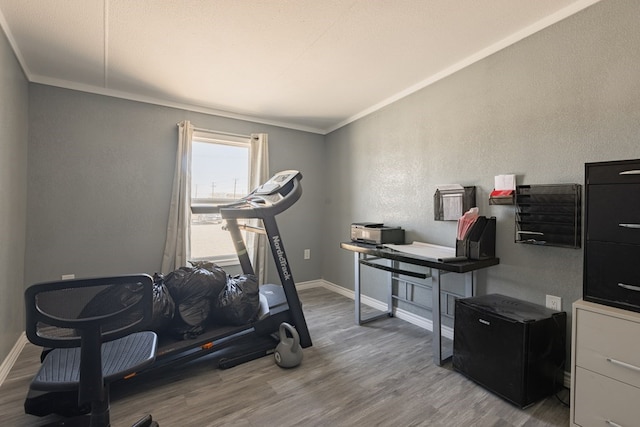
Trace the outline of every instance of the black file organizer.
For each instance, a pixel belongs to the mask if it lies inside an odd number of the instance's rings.
[[[478,260],[486,259],[495,257],[496,223],[496,218],[492,217],[488,218],[483,216],[479,216],[467,233],[467,236],[462,240],[456,240],[456,257],[465,257],[469,259]]]
[[[550,184],[548,185],[521,185],[516,187],[516,227],[515,242],[529,244],[575,248],[581,248],[581,184]]]

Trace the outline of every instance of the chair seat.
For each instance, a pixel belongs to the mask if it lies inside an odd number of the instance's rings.
[[[157,337],[155,333],[150,331],[144,331],[131,334],[121,338],[103,343],[101,348],[103,373],[105,383],[120,379],[132,373],[139,371],[154,362],[157,343]],[[42,391],[64,391],[78,388],[80,379],[80,347],[72,348],[57,348],[49,352],[45,358],[38,372],[32,381],[31,389]]]

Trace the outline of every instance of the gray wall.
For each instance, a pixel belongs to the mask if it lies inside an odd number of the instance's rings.
[[[0,37],[0,194],[0,230],[4,243],[0,252],[0,319],[3,323],[0,357],[4,359],[23,327],[22,293],[25,283],[56,279],[70,272],[82,276],[132,272],[154,272],[160,268],[177,136],[176,122],[188,118],[198,127],[238,133],[269,132],[272,171],[291,168],[303,171],[303,199],[278,219],[297,282],[322,278],[352,290],[353,286],[352,255],[338,248],[353,221],[381,221],[407,229],[407,239],[452,245],[455,234],[455,224],[433,221],[433,193],[437,184],[454,182],[477,186],[481,213],[498,217],[498,253],[502,264],[480,272],[479,292],[502,292],[542,304],[546,293],[562,296],[565,310],[582,294],[582,250],[513,244],[514,212],[513,206],[489,206],[486,200],[496,174],[516,172],[520,184],[583,182],[584,162],[640,157],[639,129],[640,117],[640,4],[633,0],[606,0],[400,101],[325,136],[34,84],[28,86],[6,40]],[[311,248],[312,260],[301,259],[304,248]]]
[[[269,133],[270,155],[270,170],[297,169],[303,173],[303,196],[298,203],[277,218],[296,280],[302,281],[320,278],[320,256],[303,261],[303,249],[310,248],[315,255],[320,253],[320,228],[308,226],[321,220],[324,169],[318,160],[324,157],[324,138],[319,135],[148,104],[35,84],[30,88],[29,109],[29,156],[26,273],[26,283],[59,279],[62,274],[74,274],[79,277],[159,271],[164,247],[177,140],[177,122],[188,118],[197,127],[244,134],[263,132]],[[276,270],[272,263],[269,276],[275,277]]]
[[[488,194],[492,189],[495,174],[516,173],[519,184],[584,183],[584,162],[640,158],[640,2],[633,0],[607,0],[595,5],[377,112],[335,131],[326,137],[327,193],[323,273],[325,279],[353,290],[352,254],[338,248],[339,242],[347,239],[349,224],[354,221],[380,221],[405,228],[408,241],[423,241],[452,246],[455,240],[455,223],[433,221],[433,195],[437,184],[454,183],[477,186],[480,214],[497,217],[497,255],[501,258],[500,265],[481,271],[478,291],[504,293],[544,305],[545,294],[561,295],[564,309],[570,311],[572,303],[582,295],[582,250],[514,244],[514,206],[488,206]],[[444,279],[456,281],[452,274]]]
[[[2,241],[0,245],[0,322],[1,326],[0,345],[0,362],[6,357],[24,328],[24,307],[23,298],[25,238],[26,220],[28,111],[28,83],[3,32],[0,30],[0,201],[0,234]]]

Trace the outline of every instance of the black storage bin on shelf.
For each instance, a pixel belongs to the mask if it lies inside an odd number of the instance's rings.
[[[556,311],[534,304],[499,294],[491,294],[482,296],[458,299],[455,306],[453,364],[454,369],[506,400],[521,408],[526,407],[560,390],[563,384],[564,376],[566,326],[566,313]]]

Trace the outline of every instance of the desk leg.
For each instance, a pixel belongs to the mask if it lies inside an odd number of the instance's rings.
[[[476,272],[474,271],[470,271],[465,274],[465,297],[471,297],[475,295],[475,276]]]
[[[443,362],[442,358],[441,325],[441,289],[440,278],[441,272],[437,269],[432,269],[432,312],[433,338],[432,338],[434,362],[437,366],[442,366]]]
[[[432,313],[433,335],[433,346],[434,362],[437,366],[441,366],[451,357],[443,357],[442,350],[441,316],[441,285],[440,280],[441,272],[437,269],[432,269]],[[475,295],[475,271],[465,273],[465,297],[470,297]]]
[[[390,280],[388,281],[387,296],[387,313],[388,317],[394,317],[393,308],[393,284],[396,279],[395,278],[399,276],[397,273],[390,273]],[[396,261],[392,261],[392,268],[396,270],[400,270],[400,262]]]
[[[361,268],[361,260],[366,259],[366,255],[360,253],[354,252],[354,289],[355,311],[355,321],[357,325],[362,325],[366,323],[386,317],[393,317],[392,304],[393,297],[392,294],[392,280],[389,280],[387,292],[387,311],[382,313],[371,315],[367,318],[363,318],[361,309],[362,305],[362,297]]]
[[[362,325],[361,310],[361,291],[360,268],[360,260],[362,255],[358,252],[354,252],[354,276],[355,280],[354,287],[355,313],[355,317],[356,325]]]

